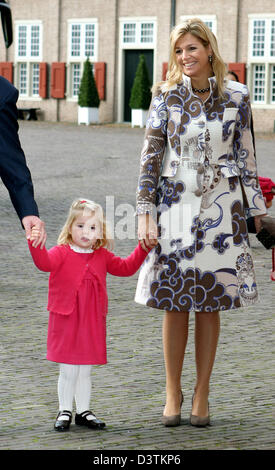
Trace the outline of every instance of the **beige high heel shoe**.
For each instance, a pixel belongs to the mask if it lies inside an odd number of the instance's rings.
[[[190,418],[190,423],[192,426],[201,427],[205,427],[210,424],[210,420],[209,405],[209,401],[208,404],[208,416],[204,417],[196,416],[197,415],[192,415],[192,413],[191,411]],[[192,397],[192,407],[193,405],[194,397],[195,393],[194,393]]]
[[[181,423],[181,412],[180,414],[167,416],[163,415],[162,418],[162,424],[167,427],[172,427],[179,426]],[[182,391],[181,392],[181,402],[180,407],[181,409],[184,399]]]

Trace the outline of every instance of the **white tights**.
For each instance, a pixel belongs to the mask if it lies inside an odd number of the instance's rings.
[[[73,400],[75,397],[76,407],[76,412],[79,414],[89,409],[90,405],[91,391],[91,365],[81,365],[63,364],[60,364],[60,370],[58,382],[59,411],[67,410],[72,412],[73,404]],[[60,419],[64,420],[69,418],[61,414]]]

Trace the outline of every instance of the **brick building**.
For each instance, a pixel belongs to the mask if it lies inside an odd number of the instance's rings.
[[[186,0],[72,0],[9,0],[12,10],[14,30],[14,42],[7,51],[4,47],[4,41],[0,40],[0,73],[11,80],[20,91],[18,107],[38,107],[41,111],[39,119],[67,121],[77,121],[77,94],[85,60],[88,55],[94,67],[94,72],[101,100],[99,111],[101,122],[121,122],[130,120],[129,97],[137,62],[141,51],[145,56],[152,82],[161,80],[168,60],[170,27],[189,17],[198,16],[209,25],[217,37],[221,54],[226,62],[238,72],[241,80],[249,85],[256,131],[273,131],[275,118],[275,0],[210,0],[197,0],[193,2]]]

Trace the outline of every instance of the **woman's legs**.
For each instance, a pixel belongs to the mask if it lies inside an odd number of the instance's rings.
[[[177,312],[171,311],[165,313],[163,324],[163,346],[166,374],[166,404],[163,415],[168,416],[177,415],[180,413],[181,395],[181,376],[184,357],[188,336],[188,332],[189,312]]]
[[[189,313],[185,312],[175,312],[171,311],[165,313],[163,324],[163,345],[166,374],[166,391],[167,397],[164,412],[165,417],[179,414],[181,398],[181,377],[185,351],[188,338],[188,333]],[[197,312],[195,319],[195,352],[196,358],[197,378],[192,413],[193,415],[202,417],[208,415],[208,402],[209,384],[215,358],[219,335],[220,327],[220,321],[219,312]]]
[[[195,323],[195,352],[196,358],[197,380],[195,388],[195,392],[192,410],[192,414],[196,416],[206,417],[208,414],[208,403],[209,383],[215,359],[220,329],[220,321],[219,312],[196,312]]]

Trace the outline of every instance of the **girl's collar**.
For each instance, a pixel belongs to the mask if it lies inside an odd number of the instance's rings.
[[[95,251],[91,248],[82,248],[74,244],[69,244],[70,248],[75,252],[80,253],[92,253]]]

